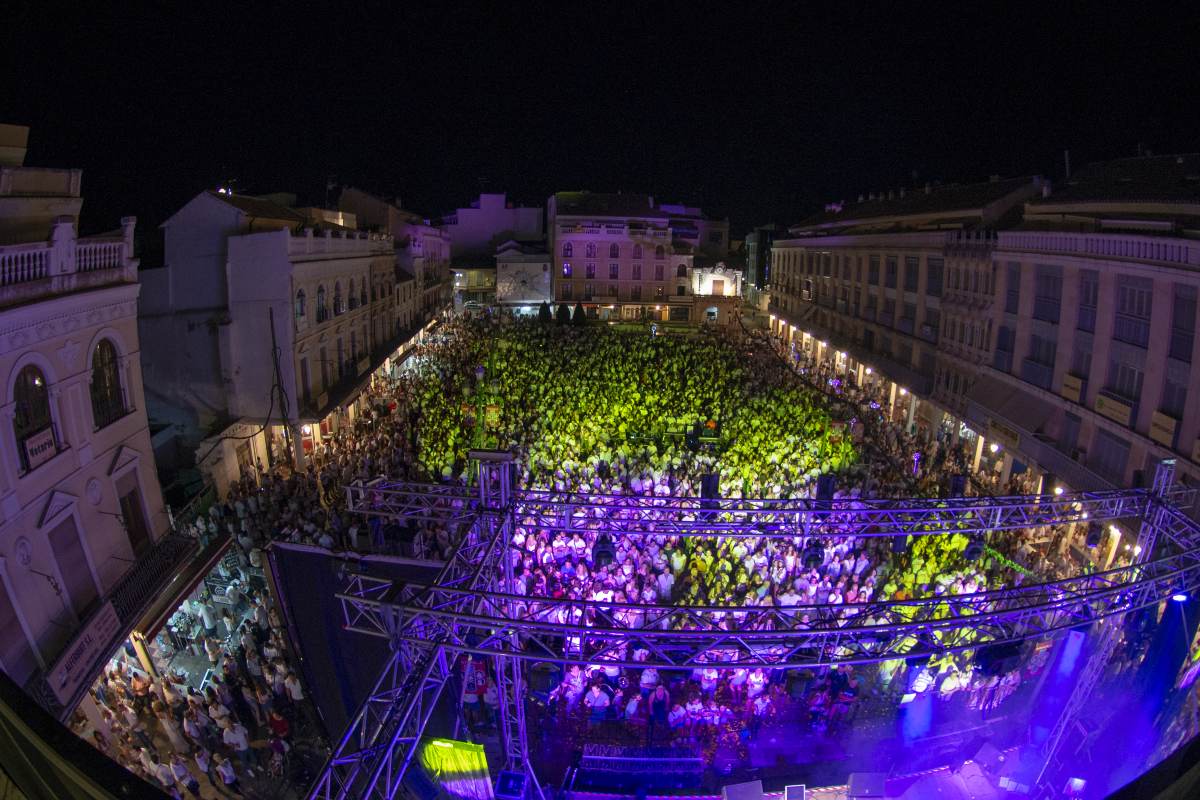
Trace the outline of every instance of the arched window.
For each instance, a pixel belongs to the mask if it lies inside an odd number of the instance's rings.
[[[585,249],[587,258],[595,258],[597,249],[595,243],[587,243]]]
[[[571,242],[567,242],[562,245],[562,257],[567,258],[573,257],[573,245]]]
[[[28,441],[52,427],[52,422],[47,381],[41,371],[35,365],[28,365],[19,372],[14,389],[14,432],[17,443],[22,469],[26,471],[31,469],[31,455],[35,466],[45,460],[43,445]],[[56,441],[51,433],[50,446],[57,450]]]
[[[125,415],[126,411],[123,391],[121,386],[117,353],[115,346],[109,339],[102,339],[97,345],[93,354],[90,392],[95,426],[98,431]]]
[[[334,316],[342,314],[344,310],[341,292],[340,281],[335,283],[333,298],[333,312]]]
[[[663,259],[665,256],[665,248],[661,245],[657,245],[655,251],[655,258],[659,260]]]
[[[349,283],[349,289],[348,293],[349,303],[349,308],[352,310],[358,307],[358,299],[355,293],[355,284],[354,279],[351,279]]]
[[[303,319],[306,315],[306,295],[303,289],[297,291],[295,302],[295,317],[298,319]]]
[[[367,305],[367,280],[366,276],[362,276],[360,283],[360,292],[359,299],[360,305],[365,306]]]
[[[633,256],[634,260],[643,258],[643,250],[641,244],[635,244],[633,248]]]
[[[616,243],[612,243],[610,246],[610,258],[619,258],[620,254],[619,245]]]
[[[687,273],[686,266],[683,264],[679,264],[677,267],[677,274],[676,272],[678,278],[687,278]]]
[[[323,285],[319,285],[317,291],[317,322],[322,322],[327,318],[328,312],[326,306],[326,293]]]

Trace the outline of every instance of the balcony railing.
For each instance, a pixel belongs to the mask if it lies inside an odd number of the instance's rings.
[[[0,297],[0,304],[27,302],[49,294],[61,294],[115,282],[135,282],[137,262],[131,257],[135,217],[122,219],[123,236],[77,239],[73,217],[60,217],[54,223],[49,241],[0,246]]]
[[[1022,251],[1095,256],[1155,262],[1200,267],[1200,247],[1194,242],[1187,242],[1163,237],[1111,234],[1092,234],[1057,232],[1000,232],[998,249],[1002,251]]]
[[[1028,358],[1022,361],[1021,374],[1022,379],[1030,383],[1043,389],[1049,390],[1050,388],[1053,376],[1053,366],[1043,364]]]

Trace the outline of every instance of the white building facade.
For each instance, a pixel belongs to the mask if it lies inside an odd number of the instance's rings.
[[[162,560],[169,524],[156,474],[143,394],[137,315],[139,287],[133,249],[134,218],[123,218],[119,233],[81,239],[76,232],[80,182],[77,170],[48,170],[23,167],[22,153],[0,169],[0,374],[4,381],[0,413],[0,668],[60,716],[74,708],[116,643],[122,640],[174,562]],[[12,138],[10,125],[0,136]]]
[[[551,270],[551,258],[544,246],[528,244],[511,240],[499,245],[496,254],[496,303],[500,308],[515,309],[522,313],[536,313],[540,303],[553,303],[553,280]]]

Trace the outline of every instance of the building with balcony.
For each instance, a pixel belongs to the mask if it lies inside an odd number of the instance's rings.
[[[79,237],[76,224],[82,203],[80,171],[28,167],[23,164],[28,128],[0,125],[0,373],[5,379],[0,422],[0,668],[61,718],[73,710],[107,658],[170,577],[170,570],[189,550],[189,544],[172,533],[157,478],[143,392],[137,317],[139,286],[133,249],[134,217],[122,218],[120,229],[101,236]]]
[[[355,214],[359,229],[369,232],[390,235],[395,243],[397,262],[401,269],[414,277],[418,301],[417,312],[425,321],[430,320],[450,306],[453,294],[450,234],[444,229],[434,226],[431,221],[401,208],[397,205],[358,189],[346,187],[339,197],[339,209]]]
[[[1147,464],[1173,456],[1185,481],[1200,478],[1200,413],[1190,400],[1200,388],[1200,374],[1193,366],[1200,251],[1194,238],[1200,229],[1200,156],[1140,157],[1091,165],[1055,188],[1037,178],[938,188],[833,208],[797,227],[773,248],[772,324],[777,332],[807,340],[862,373],[864,368],[914,393],[909,422],[917,425],[957,419],[976,436],[975,464],[993,452],[1002,478],[1027,469],[1057,485],[1079,489],[1130,485],[1145,479]]]
[[[586,192],[560,192],[548,198],[547,213],[555,301],[572,305],[581,301],[589,314],[603,318],[699,321],[704,313],[696,310],[692,290],[692,270],[697,253],[724,255],[728,247],[728,221],[708,220],[699,209],[676,205],[656,205],[653,197],[637,194],[609,194]]]
[[[142,272],[145,299],[141,320],[143,339],[156,341],[146,352],[147,381],[167,419],[172,415],[188,427],[204,468],[222,489],[229,481],[281,458],[303,463],[306,454],[339,425],[351,420],[362,389],[426,320],[421,313],[422,291],[415,277],[400,266],[402,259],[390,234],[357,231],[353,212],[293,209],[262,198],[207,191],[196,196],[165,223],[166,267]]]

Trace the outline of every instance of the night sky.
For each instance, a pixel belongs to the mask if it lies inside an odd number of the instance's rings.
[[[280,5],[256,17],[240,6],[195,5],[182,17],[167,3],[125,16],[20,1],[6,13],[0,57],[0,121],[32,125],[29,165],[83,168],[85,231],[114,228],[121,214],[136,213],[142,226],[156,225],[197,192],[234,178],[240,192],[296,191],[304,202],[322,204],[327,178],[401,199],[405,207],[429,216],[447,213],[486,189],[538,205],[554,190],[639,191],[730,216],[736,237],[756,223],[795,221],[825,202],[889,188],[1034,173],[1062,178],[1064,148],[1074,164],[1135,154],[1139,144],[1158,153],[1199,151],[1200,25],[1177,15],[1185,4],[953,4],[935,12],[904,4],[834,5],[826,12],[806,3],[650,6],[640,4],[497,4],[498,12],[424,2],[421,7]]]

